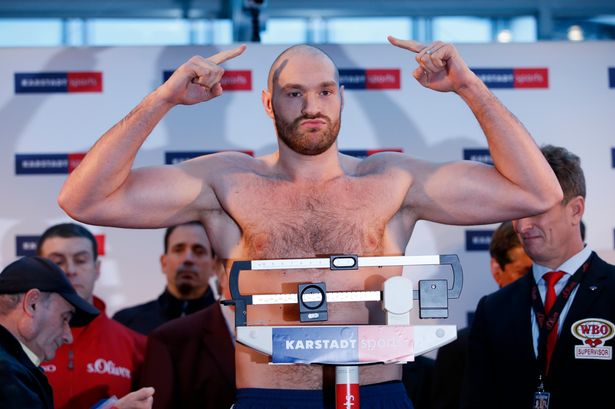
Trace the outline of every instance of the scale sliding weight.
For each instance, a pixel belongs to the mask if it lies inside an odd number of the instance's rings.
[[[458,329],[453,325],[410,325],[410,313],[415,299],[419,303],[419,318],[448,318],[448,299],[459,298],[461,292],[463,276],[462,269],[457,255],[361,257],[354,255],[337,255],[323,258],[235,261],[230,272],[229,283],[232,299],[222,301],[223,305],[235,305],[236,341],[271,357],[271,364],[316,364],[336,366],[336,395],[337,409],[359,407],[359,376],[358,365],[404,363],[414,360],[415,356],[429,352],[456,339]],[[382,291],[348,291],[327,292],[325,282],[299,284],[296,293],[243,295],[239,291],[239,276],[242,271],[259,270],[324,269],[341,270],[346,274],[363,267],[408,266],[423,266],[428,265],[449,265],[454,273],[451,287],[446,279],[419,280],[416,291],[410,279],[402,275],[391,277],[384,282]],[[312,323],[328,321],[328,303],[380,301],[386,313],[386,325],[321,325],[287,326],[248,326],[247,305],[299,304],[299,321]]]

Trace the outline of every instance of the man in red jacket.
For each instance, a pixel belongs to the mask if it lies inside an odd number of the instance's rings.
[[[105,303],[93,295],[94,285],[100,274],[100,262],[98,258],[97,243],[92,233],[82,226],[70,222],[53,226],[47,229],[40,238],[37,248],[38,255],[49,259],[62,268],[78,294],[101,312],[95,320],[83,327],[75,327],[71,328],[74,341],[59,348],[54,359],[45,363],[43,367],[53,390],[55,407],[59,409],[86,409],[113,396],[122,397],[132,391],[143,360],[146,340],[143,336],[110,319],[105,313]],[[121,402],[117,407],[134,408],[131,403],[124,407]],[[151,396],[153,390],[147,393]]]

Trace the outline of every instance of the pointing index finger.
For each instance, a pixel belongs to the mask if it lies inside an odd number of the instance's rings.
[[[392,36],[388,36],[387,38],[390,43],[395,46],[401,48],[417,53],[418,53],[426,47],[423,44],[412,40],[402,40]]]
[[[240,55],[244,52],[246,48],[245,44],[240,46],[233,49],[229,50],[222,51],[206,59],[217,65],[227,61],[236,57]]]

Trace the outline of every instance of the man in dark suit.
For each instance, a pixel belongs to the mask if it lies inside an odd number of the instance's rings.
[[[562,147],[545,146],[542,151],[557,176],[564,193],[563,201],[544,213],[531,217],[515,220],[513,224],[526,252],[534,262],[531,273],[494,293],[482,298],[479,303],[471,330],[468,369],[462,402],[462,408],[496,408],[500,409],[547,408],[609,408],[614,406],[611,389],[615,367],[612,352],[615,316],[615,266],[603,262],[581,239],[580,225],[585,207],[585,181],[579,158]]]
[[[234,318],[234,314],[229,307],[216,303],[210,307],[190,315],[170,321],[154,330],[149,335],[141,379],[141,386],[153,386],[156,392],[153,409],[171,409],[175,408],[190,409],[229,409],[235,400]],[[220,283],[220,292],[227,298],[231,298],[227,288],[228,281],[223,269],[219,267]]]
[[[432,398],[432,409],[459,409],[461,393],[465,373],[469,335],[469,326],[458,331],[457,339],[451,343],[439,348],[434,370]],[[499,225],[492,235],[489,251],[491,257],[490,262],[491,273],[496,283],[501,288],[524,276],[529,272],[532,262],[525,252],[511,222],[507,221]],[[471,325],[470,316],[467,321]]]

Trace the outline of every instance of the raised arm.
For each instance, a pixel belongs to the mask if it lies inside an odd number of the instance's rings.
[[[419,66],[412,72],[417,81],[427,88],[442,92],[455,92],[464,100],[476,117],[485,135],[494,164],[493,167],[471,162],[457,162],[441,165],[429,164],[415,161],[407,164],[411,171],[413,182],[408,193],[406,204],[412,206],[418,219],[425,219],[452,224],[476,224],[507,220],[544,212],[562,199],[562,192],[556,177],[531,136],[520,121],[504,107],[485,85],[467,66],[453,45],[438,42],[425,46],[417,42],[389,37],[391,44],[415,53]]]
[[[154,128],[168,111],[177,104],[190,105],[210,100],[222,94],[223,90],[220,83],[224,71],[220,64],[243,53],[245,45],[231,50],[224,51],[207,58],[195,56],[179,67],[167,81],[148,96],[123,119],[104,134],[90,150],[79,166],[70,174],[61,191],[58,200],[59,205],[73,218],[91,224],[101,224],[125,227],[159,227],[198,218],[197,207],[212,194],[206,180],[190,165],[152,167],[132,170],[133,163],[139,149]]]

